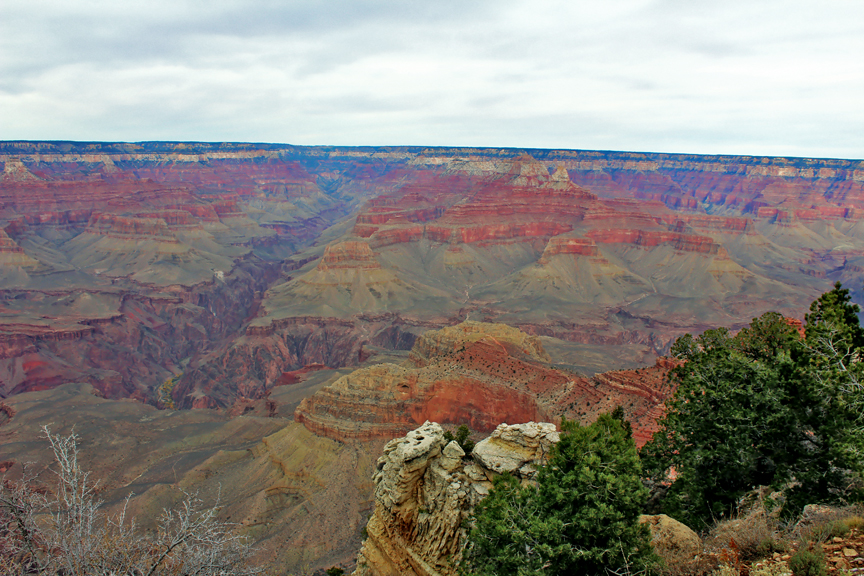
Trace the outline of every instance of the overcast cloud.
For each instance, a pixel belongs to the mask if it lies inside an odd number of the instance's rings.
[[[0,139],[260,141],[300,144],[502,146],[864,158],[864,4],[858,0],[433,0],[330,0],[326,1],[226,0],[0,0]]]

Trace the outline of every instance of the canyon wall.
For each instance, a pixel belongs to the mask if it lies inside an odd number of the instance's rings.
[[[158,403],[157,389],[170,379],[170,403],[179,407],[232,407],[236,402],[261,398],[281,382],[281,374],[311,365],[358,366],[389,350],[408,350],[422,332],[468,320],[505,323],[556,342],[569,367],[587,374],[652,363],[681,334],[719,325],[737,328],[768,309],[799,318],[810,301],[838,280],[848,283],[860,301],[856,280],[864,266],[864,169],[862,161],[581,151],[402,147],[352,148],[230,143],[146,143],[0,142],[0,295],[0,333],[6,365],[0,369],[2,395],[83,379],[109,395],[128,395]],[[133,346],[139,350],[114,363],[115,351]],[[153,302],[136,312],[136,301]]]
[[[223,514],[259,544],[260,558],[274,558],[290,571],[351,565],[365,517],[375,509],[363,557],[371,565],[440,572],[453,545],[459,519],[501,461],[470,462],[439,441],[427,445],[424,468],[385,482],[387,462],[376,472],[384,506],[377,511],[371,479],[382,444],[432,420],[494,433],[498,425],[567,418],[586,423],[620,405],[631,422],[638,445],[648,440],[672,390],[665,376],[675,363],[662,357],[677,336],[715,326],[739,327],[770,308],[799,319],[812,299],[840,279],[861,303],[858,281],[864,266],[864,165],[860,161],[514,149],[300,147],[275,144],[0,142],[0,415],[5,449],[0,468],[13,469],[37,443],[40,422],[80,431],[95,449],[94,470],[107,475],[112,505],[133,490],[137,509],[154,518],[177,486],[231,495]],[[396,552],[396,542],[416,537],[425,544],[412,552]],[[530,473],[530,453],[515,469]]]

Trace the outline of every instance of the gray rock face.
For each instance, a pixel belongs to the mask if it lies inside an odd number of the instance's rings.
[[[401,507],[411,495],[411,490],[424,474],[429,464],[429,460],[439,456],[444,445],[443,429],[436,423],[427,422],[423,426],[410,432],[403,438],[391,441],[385,446],[383,456],[379,458],[374,479],[376,501],[391,509]]]
[[[464,535],[463,522],[478,501],[487,495],[495,475],[508,471],[528,482],[533,477],[538,464],[544,462],[551,446],[559,440],[554,424],[538,424],[500,425],[490,437],[480,442],[467,459],[457,442],[446,443],[443,430],[438,424],[427,422],[402,438],[392,440],[385,446],[383,456],[379,459],[374,477],[376,502],[374,512],[367,525],[367,535],[358,558],[357,576],[456,576],[452,561],[459,556]]]

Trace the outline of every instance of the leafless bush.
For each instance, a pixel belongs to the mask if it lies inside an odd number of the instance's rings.
[[[207,508],[197,494],[184,493],[185,497],[178,507],[164,510],[155,533],[146,534],[137,530],[134,519],[126,519],[127,500],[119,514],[107,515],[101,508],[102,502],[96,499],[97,482],[91,481],[90,474],[79,467],[77,440],[75,434],[65,437],[52,434],[43,426],[44,435],[52,447],[56,464],[57,486],[53,493],[39,489],[27,467],[21,480],[16,482],[4,480],[0,488],[0,568],[3,574],[58,576],[122,575],[127,576],[239,576],[260,574],[261,570],[246,565],[252,549],[245,539],[232,531],[232,525],[217,521],[218,504]]]
[[[0,486],[0,567],[4,568],[3,573],[14,573],[13,567],[20,566],[29,570],[35,566],[37,551],[44,548],[44,540],[40,529],[36,522],[36,516],[47,508],[48,501],[44,493],[34,487],[33,478],[29,467],[25,465],[21,482],[13,482],[4,478]]]

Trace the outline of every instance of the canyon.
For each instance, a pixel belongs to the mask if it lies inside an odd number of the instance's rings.
[[[620,405],[631,422],[638,445],[648,440],[672,390],[665,376],[676,363],[664,357],[677,336],[723,325],[734,331],[769,309],[801,320],[811,300],[841,280],[862,303],[860,276],[864,266],[864,161],[551,150],[395,147],[303,147],[277,144],[0,142],[0,466],[15,473],[17,462],[35,461],[44,471],[48,458],[38,427],[51,422],[58,432],[78,432],[91,469],[105,479],[105,502],[115,507],[132,491],[134,509],[145,521],[176,501],[176,488],[224,491],[228,516],[258,543],[260,558],[274,558],[291,572],[353,564],[365,520],[374,510],[372,476],[382,447],[430,420],[449,427],[467,423],[477,434],[493,433],[501,423],[557,422],[563,417],[585,422]]]
[[[0,395],[84,381],[109,398],[131,397],[158,405],[161,385],[171,379],[170,402],[180,408],[225,408],[265,397],[285,374],[308,365],[361,366],[370,356],[408,350],[421,333],[468,320],[504,323],[553,340],[566,366],[586,374],[653,363],[680,334],[720,325],[734,328],[769,309],[800,318],[806,304],[835,281],[854,282],[864,267],[864,166],[860,161],[549,150],[303,147],[267,144],[0,142],[0,292]]]

